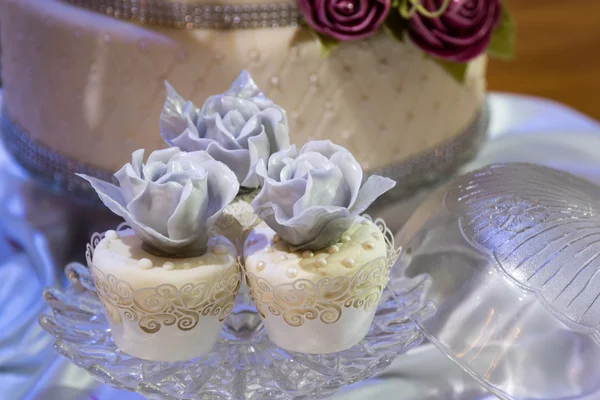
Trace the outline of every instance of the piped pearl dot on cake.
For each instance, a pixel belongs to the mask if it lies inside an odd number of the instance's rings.
[[[294,278],[296,277],[298,272],[296,268],[288,268],[286,271],[286,276],[289,278]]]
[[[257,261],[256,269],[259,271],[263,271],[265,269],[266,265],[267,264],[263,261],[259,261],[258,263]]]
[[[120,237],[119,236],[116,231],[112,230],[108,230],[105,234],[105,238],[109,240],[116,240]]]
[[[288,256],[284,254],[285,255],[281,255],[280,257],[280,261],[281,260],[283,261],[288,260]]]
[[[376,232],[372,233],[371,236],[375,239],[379,240],[380,239],[380,235]]]
[[[315,267],[319,268],[323,268],[327,266],[327,260],[323,258],[318,258],[314,263]]]
[[[146,258],[141,258],[137,263],[138,267],[142,269],[147,270],[152,269],[154,265],[153,264],[151,260]]]
[[[220,244],[218,244],[213,247],[213,253],[220,255],[228,254],[228,250],[227,246]]]
[[[273,237],[273,241],[274,243],[278,243],[281,239],[279,235],[275,234]]]
[[[370,225],[370,222],[367,220],[363,220],[361,223],[361,225],[366,226]]]
[[[366,241],[368,242],[363,242],[362,247],[366,250],[372,250],[374,248],[374,244],[372,242]]]
[[[307,250],[302,253],[302,258],[310,258],[314,256],[314,253],[312,251],[308,250]]]
[[[328,253],[330,254],[334,254],[338,252],[340,251],[338,250],[340,250],[338,246],[334,245],[333,245],[328,248]]]
[[[175,266],[172,262],[165,262],[163,265],[163,269],[168,270],[172,270],[176,267]]]
[[[348,268],[352,268],[355,266],[355,262],[353,258],[348,258],[350,257],[346,258],[341,262],[344,267]]]
[[[351,241],[351,237],[347,235],[343,235],[345,236],[342,236],[342,242],[349,242]]]

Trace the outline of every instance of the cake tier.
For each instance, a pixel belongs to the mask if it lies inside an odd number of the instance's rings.
[[[217,341],[225,318],[232,309],[240,283],[237,253],[233,245],[225,237],[212,237],[209,243],[209,251],[204,255],[197,257],[173,259],[156,256],[145,251],[139,238],[132,230],[120,232],[109,231],[94,249],[91,269],[98,294],[105,308],[115,343],[122,351],[138,358],[160,361],[175,361],[191,359],[208,353]]]
[[[248,237],[244,249],[246,282],[271,340],[278,346],[288,350],[314,354],[332,353],[348,349],[362,340],[369,330],[382,292],[388,281],[387,249],[385,240],[379,228],[369,220],[359,218],[344,235],[339,243],[321,251],[292,252],[264,222],[254,228]]]
[[[330,139],[352,151],[367,170],[385,167],[432,148],[464,131],[471,123],[481,107],[485,83],[485,57],[470,64],[465,84],[460,84],[410,44],[402,44],[384,35],[361,41],[343,43],[326,58],[305,27],[291,27],[267,29],[191,30],[158,28],[119,20],[55,0],[19,0],[2,2],[3,73],[7,115],[25,132],[39,143],[69,158],[111,171],[116,171],[136,148],[154,150],[165,146],[159,134],[158,119],[165,97],[164,81],[168,80],[183,97],[201,105],[208,95],[223,92],[242,69],[248,69],[265,93],[288,111],[292,142],[300,145],[312,139]]]

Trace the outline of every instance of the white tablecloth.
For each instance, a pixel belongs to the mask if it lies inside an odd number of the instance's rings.
[[[0,282],[0,358],[0,385],[3,399],[52,400],[125,400],[142,399],[139,395],[112,389],[97,383],[85,372],[58,358],[51,349],[52,339],[37,326],[37,317],[44,308],[41,298],[41,289],[46,286],[61,284],[60,270],[54,265],[64,265],[70,247],[63,243],[57,246],[66,230],[75,228],[77,217],[71,210],[57,205],[65,200],[48,194],[20,170],[0,147]],[[569,171],[587,178],[600,184],[600,123],[559,104],[535,98],[503,94],[491,94],[489,98],[492,114],[492,123],[488,140],[477,158],[462,169],[466,171],[494,162],[533,162]],[[398,359],[389,371],[376,380],[368,381],[347,389],[335,398],[347,400],[401,398],[407,400],[427,400],[441,399],[470,400],[492,398],[471,379],[429,345],[424,346]],[[387,218],[399,221],[407,217],[400,209],[387,214]]]

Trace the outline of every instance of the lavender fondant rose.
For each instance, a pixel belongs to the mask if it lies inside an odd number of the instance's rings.
[[[415,12],[409,23],[409,34],[413,42],[424,51],[438,58],[453,62],[467,62],[484,53],[490,42],[494,29],[498,26],[502,13],[500,0],[452,0],[445,11],[439,18],[431,18]],[[422,0],[422,5],[431,12],[438,10],[443,6],[445,0]]]
[[[118,186],[84,175],[79,175],[89,181],[98,194],[103,203],[114,213],[125,219],[151,252],[167,256],[188,256],[202,254],[206,251],[209,227],[214,224],[224,208],[235,198],[239,189],[239,184],[235,175],[226,165],[213,159],[208,153],[202,151],[185,153],[176,147],[152,152],[144,165],[143,160],[145,150],[137,150],[132,155],[132,162],[126,165],[115,174]]]
[[[266,161],[271,154],[289,146],[289,130],[285,111],[263,95],[247,72],[243,71],[228,91],[222,94],[209,97],[201,109],[197,109],[192,103],[181,98],[167,82],[167,98],[160,119],[161,134],[166,142],[171,146],[179,147],[182,151],[192,151],[205,150],[215,159],[224,163],[234,171],[241,186],[245,188],[257,188],[260,183],[255,171],[257,163],[262,160]]]
[[[307,143],[299,152],[295,145],[272,155],[266,165],[261,162],[256,170],[264,180],[262,189],[252,203],[255,212],[283,239],[297,249],[320,249],[337,242],[345,231],[349,228],[356,216],[365,211],[375,199],[395,186],[395,181],[378,176],[371,176],[361,188],[363,172],[359,164],[348,150],[329,141],[315,141]]]
[[[297,3],[304,16],[306,21],[312,28],[321,33],[339,40],[345,41],[362,39],[371,35],[377,31],[384,21],[391,7],[391,0],[298,0]]]

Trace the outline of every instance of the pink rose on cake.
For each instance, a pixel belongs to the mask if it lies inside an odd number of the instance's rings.
[[[261,160],[266,162],[271,154],[289,146],[289,130],[285,111],[262,94],[248,72],[243,71],[228,91],[222,94],[209,97],[200,110],[191,102],[184,100],[167,82],[167,98],[160,119],[160,133],[169,145],[178,147],[184,151],[193,151],[204,150],[217,160],[227,165],[236,175],[241,187],[251,189],[259,187],[260,183],[255,171],[256,166]]]
[[[355,218],[362,213],[380,196],[395,186],[395,181],[379,176],[371,176],[362,186],[363,172],[358,162],[348,150],[329,141],[308,142],[300,151],[293,146],[272,155],[268,161],[268,165],[262,162],[258,165],[257,172],[264,179],[263,188],[253,201],[252,205],[257,215],[286,242],[298,249],[321,249],[338,241],[342,235],[352,224]]]
[[[363,39],[375,33],[383,23],[391,7],[391,0],[298,0],[297,3],[307,23],[314,29],[321,34],[345,41]]]
[[[501,20],[502,8],[500,0],[453,0],[448,3],[446,10],[438,17],[432,18],[418,11],[413,14],[409,22],[408,30],[410,37],[415,44],[427,53],[444,60],[458,63],[467,62],[485,52],[491,40],[493,32]],[[446,0],[424,0],[420,3],[431,13],[438,11],[445,5]]]

